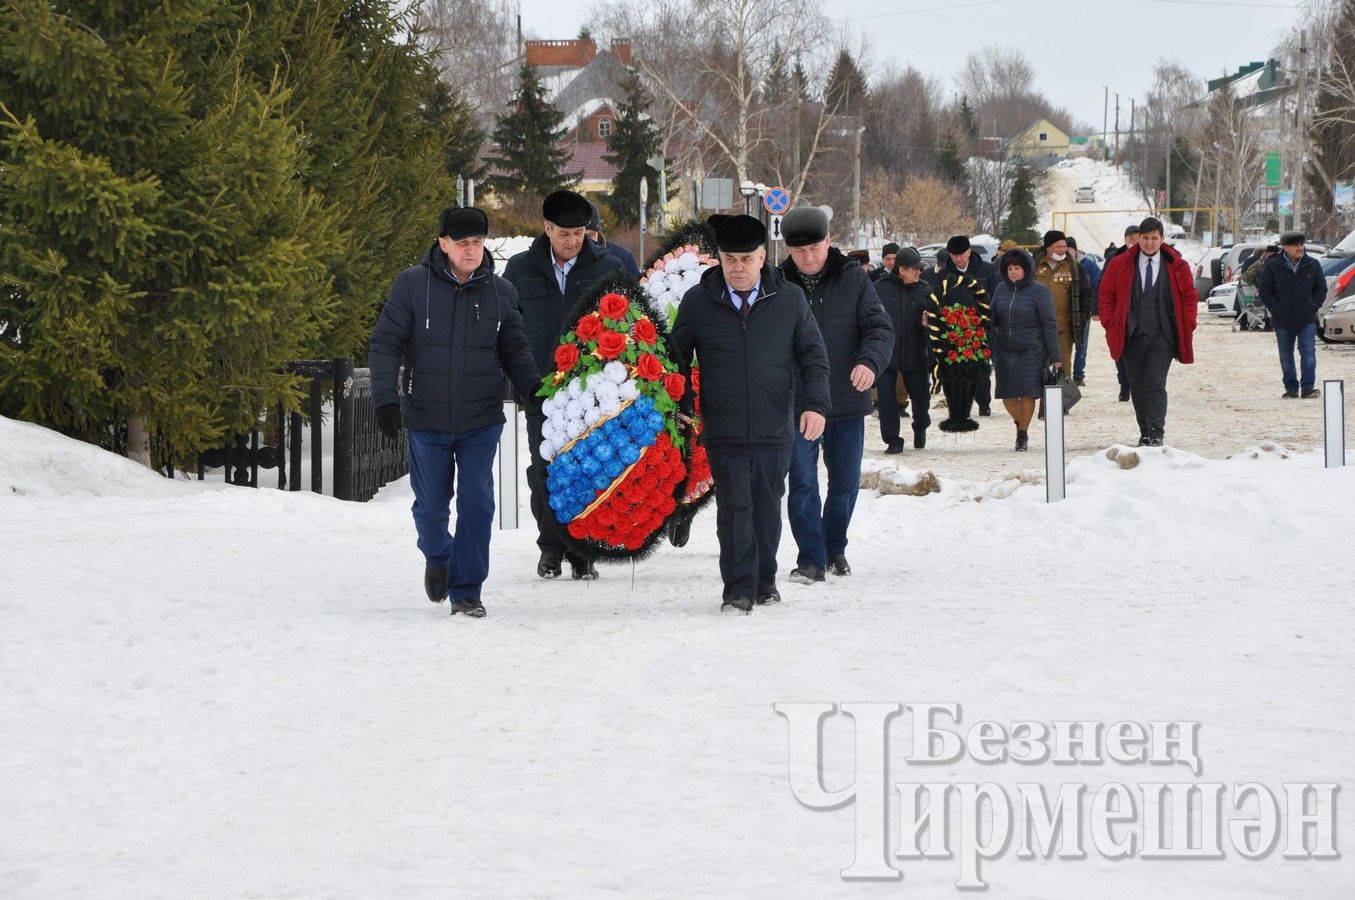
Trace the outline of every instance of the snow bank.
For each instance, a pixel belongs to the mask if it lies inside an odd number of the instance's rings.
[[[0,416],[0,501],[16,496],[49,498],[71,496],[119,497],[172,496],[183,491],[183,486],[125,458],[33,424]]]

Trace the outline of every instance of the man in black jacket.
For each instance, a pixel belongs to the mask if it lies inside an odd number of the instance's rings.
[[[936,285],[949,276],[956,274],[979,281],[989,297],[993,296],[998,280],[995,268],[977,256],[973,251],[969,238],[963,234],[950,237],[946,245],[947,261],[932,279],[932,284]],[[974,399],[978,406],[980,416],[990,416],[992,395],[991,376],[986,374],[976,385]]]
[[[407,427],[414,518],[419,547],[426,559],[425,590],[434,603],[450,595],[452,615],[485,616],[480,590],[488,572],[490,536],[495,505],[493,462],[505,420],[502,407],[502,378],[505,370],[522,396],[532,398],[540,375],[528,348],[513,286],[493,273],[493,258],[483,247],[489,224],[483,211],[472,208],[450,208],[440,216],[438,239],[420,264],[404,270],[396,277],[370,338],[369,363],[378,425],[387,439],[396,440],[402,423]],[[455,537],[449,531],[451,498],[458,499]],[[402,383],[396,376],[404,362]]]
[[[633,277],[639,279],[641,272],[635,259],[628,249],[614,242],[607,241],[602,233],[600,213],[597,205],[590,202],[592,213],[590,220],[585,232],[588,238],[618,260],[623,270]]]
[[[808,441],[821,436],[830,404],[827,351],[803,292],[766,263],[766,229],[754,217],[743,215],[725,218],[714,231],[721,265],[710,269],[683,297],[669,337],[670,356],[685,377],[689,376],[694,353],[700,359],[703,438],[716,486],[717,522],[723,592],[722,611],[748,614],[754,605],[780,601],[775,584],[776,556],[781,530],[781,503],[796,430],[796,373],[801,384],[798,430]],[[690,394],[683,401],[690,409]]]
[[[828,351],[831,406],[823,435],[818,441],[797,436],[792,449],[787,510],[798,549],[797,564],[788,578],[805,585],[825,580],[825,569],[840,577],[851,573],[845,554],[847,533],[857,497],[864,446],[864,419],[871,409],[870,389],[887,363],[894,343],[893,326],[864,270],[831,244],[828,216],[818,207],[798,207],[785,215],[781,229],[790,256],[781,266],[787,280],[803,289]],[[828,477],[827,496],[821,501],[818,476],[820,444]]]
[[[1327,289],[1325,278],[1317,261],[1305,253],[1305,236],[1297,231],[1283,235],[1281,240],[1282,252],[1266,262],[1257,283],[1259,298],[1270,313],[1278,346],[1285,391],[1283,397],[1318,398],[1321,392],[1315,387],[1316,371],[1315,339],[1316,333],[1316,314],[1325,300]],[[1294,351],[1297,341],[1301,372],[1295,372]]]
[[[908,246],[898,252],[894,273],[876,283],[877,294],[893,323],[894,345],[889,361],[879,379],[878,401],[881,436],[887,447],[886,454],[900,454],[905,446],[900,435],[900,406],[893,388],[897,378],[902,377],[913,407],[912,422],[915,449],[925,449],[926,431],[930,424],[930,372],[932,365],[930,337],[924,318],[931,289],[930,284],[923,278],[924,264],[917,250]]]
[[[883,245],[882,252],[882,263],[880,267],[872,270],[869,274],[870,280],[874,283],[889,275],[894,271],[895,261],[900,248],[899,244],[892,242],[888,242]]]
[[[619,261],[584,235],[594,210],[587,199],[575,192],[563,190],[550,194],[543,203],[544,233],[535,239],[530,248],[513,256],[506,265],[504,278],[516,287],[528,343],[539,371],[554,371],[553,354],[567,328],[567,316],[585,291],[603,277],[622,269]],[[531,459],[527,472],[531,510],[538,527],[538,546],[541,551],[536,574],[549,580],[560,576],[565,550],[562,529],[548,503],[546,487],[546,464],[539,454],[544,420],[537,407],[526,410]],[[599,576],[591,560],[569,555],[573,579],[591,580]]]

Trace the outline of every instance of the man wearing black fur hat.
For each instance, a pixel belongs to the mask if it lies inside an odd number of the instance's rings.
[[[483,248],[489,220],[478,208],[450,208],[440,216],[438,238],[421,263],[405,270],[396,278],[370,338],[369,364],[378,426],[387,439],[397,440],[402,421],[407,429],[414,518],[419,547],[426,559],[425,588],[430,601],[452,598],[452,615],[485,616],[480,590],[488,572],[490,538],[494,508],[493,462],[504,423],[500,369],[508,373],[519,393],[534,403],[539,371],[528,348],[513,286],[493,273],[493,257]],[[455,536],[449,530],[452,495],[458,504]],[[402,360],[404,380],[396,384]]]
[[[708,270],[683,298],[673,324],[669,344],[670,356],[684,376],[689,376],[694,353],[700,359],[703,436],[716,486],[717,525],[723,593],[722,611],[748,614],[754,605],[781,601],[775,584],[776,556],[781,530],[781,503],[796,432],[811,441],[821,437],[830,405],[827,349],[802,291],[766,262],[766,229],[752,216],[738,215],[721,220],[714,230],[721,264]],[[794,387],[796,375],[802,388],[797,396]],[[689,410],[689,395],[683,397],[684,408]],[[796,405],[803,410],[796,421]]]
[[[976,279],[984,289],[988,297],[992,296],[998,280],[996,270],[973,252],[971,243],[967,235],[955,235],[948,239],[946,247],[946,261],[932,279],[932,284],[938,284],[947,277],[953,275]],[[973,400],[977,403],[980,416],[991,416],[991,375],[985,375],[975,384]]]
[[[1073,371],[1075,347],[1082,340],[1083,324],[1090,321],[1092,300],[1090,280],[1077,261],[1070,256],[1067,239],[1062,231],[1050,230],[1044,234],[1041,248],[1034,256],[1035,280],[1049,289],[1052,298],[1059,340],[1063,371],[1069,373]]]
[[[510,258],[503,276],[515,286],[531,352],[540,371],[548,372],[554,369],[553,354],[567,328],[568,315],[585,291],[606,275],[622,271],[619,261],[585,236],[594,211],[588,200],[574,191],[562,190],[550,194],[543,203],[544,233],[535,239],[530,248]],[[538,546],[541,552],[536,574],[550,580],[560,576],[562,559],[567,555],[560,524],[548,504],[545,461],[539,455],[544,420],[538,409],[527,408],[527,422],[531,460],[527,472],[532,513],[538,526]],[[574,580],[592,580],[599,576],[591,560],[568,555]]]
[[[864,444],[864,420],[871,410],[870,390],[889,360],[894,342],[893,325],[866,273],[832,244],[827,215],[818,207],[798,207],[785,215],[781,228],[789,257],[780,267],[787,279],[804,291],[828,352],[831,408],[823,435],[818,441],[797,437],[792,450],[787,507],[791,528],[798,547],[797,564],[788,577],[802,585],[825,581],[825,570],[842,577],[852,572],[845,555],[848,530],[858,492]],[[828,477],[826,500],[820,497],[818,472],[820,447]]]

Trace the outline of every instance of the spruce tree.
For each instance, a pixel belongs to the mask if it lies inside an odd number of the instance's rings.
[[[866,106],[868,87],[864,76],[849,53],[844,49],[840,53],[826,83],[824,100],[829,113],[858,116],[863,114]]]
[[[300,382],[285,372],[289,359],[359,353],[384,288],[425,242],[446,189],[436,132],[421,117],[436,71],[408,40],[405,16],[388,3],[353,4],[324,0],[299,9],[189,0],[147,15],[142,10],[92,2],[53,5],[34,0],[13,0],[0,25],[0,282],[11,287],[0,291],[0,411],[100,443],[117,444],[117,435],[158,436],[164,460],[183,465],[231,433],[253,428],[262,413],[279,403],[300,409]]]
[[[764,79],[762,94],[764,102],[772,106],[778,105],[791,97],[791,92],[793,87],[791,74],[787,71],[787,60],[779,42],[774,43],[767,75]]]
[[[1038,216],[1031,173],[1027,166],[1019,164],[1012,184],[1008,209],[1008,216],[1002,228],[1002,236],[1025,245],[1037,244],[1041,239],[1036,230]]]
[[[937,158],[937,165],[938,173],[946,181],[964,190],[967,185],[967,173],[954,137],[948,134],[943,140]]]
[[[962,126],[966,135],[972,139],[978,136],[978,122],[975,112],[968,102],[967,96],[962,96],[959,112]]]
[[[442,136],[444,170],[453,179],[460,177],[478,180],[483,177],[488,167],[480,158],[480,150],[486,138],[485,132],[477,126],[471,106],[440,78],[434,86],[425,108],[425,120],[435,127]]]
[[[564,172],[571,156],[560,144],[564,136],[563,114],[550,103],[535,66],[524,62],[519,73],[519,89],[509,110],[497,119],[492,135],[495,151],[487,160],[497,171],[488,178],[492,190],[508,198],[544,196],[558,189],[572,186],[578,178]]]
[[[794,66],[792,72],[792,80],[794,89],[797,93],[799,101],[807,101],[811,100],[808,75],[802,63],[801,57],[797,54]]]
[[[642,178],[648,178],[653,188],[659,172],[647,162],[661,152],[662,137],[648,114],[650,98],[637,72],[630,68],[621,84],[623,93],[614,129],[606,140],[608,151],[602,158],[619,170],[613,180],[613,189],[604,199],[616,223],[625,226],[638,223],[639,184]]]

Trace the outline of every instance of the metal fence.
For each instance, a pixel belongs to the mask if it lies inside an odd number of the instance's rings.
[[[372,498],[381,487],[405,475],[409,468],[404,431],[395,441],[387,439],[377,429],[369,369],[355,368],[350,357],[327,360],[300,360],[289,363],[288,370],[309,379],[307,412],[287,414],[280,405],[270,427],[234,437],[225,447],[204,452],[199,459],[199,479],[205,478],[205,468],[222,468],[226,483],[258,487],[260,469],[277,469],[277,488],[300,492],[305,431],[309,429],[310,459],[310,491],[323,494],[324,476],[324,403],[327,392],[333,401],[333,417],[329,431],[333,458],[332,489],[335,499],[364,502]]]

